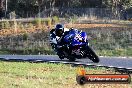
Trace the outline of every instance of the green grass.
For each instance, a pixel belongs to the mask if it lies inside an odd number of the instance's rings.
[[[1,56],[2,55],[7,54],[12,54],[8,51],[2,51],[4,50],[0,51]]]
[[[20,62],[21,63],[13,62],[1,62],[0,65],[1,69],[0,67],[0,76],[1,74],[0,79],[0,88],[10,87],[10,88],[14,87],[31,88],[36,88],[44,86],[44,88],[50,88],[56,86],[56,87],[63,84],[63,85],[67,85],[69,83],[73,84],[74,83],[73,79],[75,78],[70,78],[73,77],[74,77],[75,73],[74,74],[75,70],[76,69],[69,67],[68,67],[62,64],[57,65],[55,64],[46,64],[40,63],[38,64],[34,63],[30,63],[24,62],[26,63]],[[72,79],[72,80],[66,80],[68,79]],[[64,70],[62,70],[62,69],[66,69]],[[60,71],[60,67],[61,69]]]
[[[82,86],[78,85],[76,82],[76,78],[77,68],[73,67],[70,66],[72,65],[56,64],[41,63],[37,63],[19,62],[7,62],[1,61],[0,64],[0,88],[82,88]],[[126,88],[131,88],[132,86],[132,85],[128,84],[108,84],[87,84],[83,86],[86,88],[99,88],[96,86],[100,86],[100,88],[107,88],[107,87],[104,86],[113,86],[108,88],[114,88],[118,86],[120,86]],[[87,73],[92,74],[103,73],[101,74],[111,73],[115,73],[113,69],[97,68],[86,68],[87,72]]]
[[[120,49],[116,50],[118,49],[114,50],[97,50],[96,53],[100,56],[123,56],[121,57],[126,56],[132,56],[132,49],[131,48],[129,49]]]

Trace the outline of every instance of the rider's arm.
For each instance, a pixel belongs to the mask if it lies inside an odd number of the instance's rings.
[[[69,34],[69,31],[65,31],[64,34],[61,39],[58,43],[60,45],[64,45],[68,43],[65,41],[65,37]]]
[[[52,29],[50,32],[50,44],[56,44],[56,40],[55,29]]]

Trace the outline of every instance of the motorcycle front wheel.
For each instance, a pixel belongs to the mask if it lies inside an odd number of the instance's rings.
[[[92,49],[88,46],[87,45],[86,51],[87,53],[87,57],[94,62],[97,63],[99,62],[99,58]]]

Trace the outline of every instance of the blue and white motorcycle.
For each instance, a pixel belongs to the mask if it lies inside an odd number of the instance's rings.
[[[75,61],[77,59],[89,58],[91,60],[96,63],[100,62],[99,61],[99,58],[98,57],[95,53],[89,46],[89,45],[86,32],[84,32],[80,31],[72,30],[65,36],[64,35],[63,41],[65,42],[63,46],[61,46],[61,52],[62,50],[60,57],[59,55],[60,59],[65,58],[69,59],[69,61]]]

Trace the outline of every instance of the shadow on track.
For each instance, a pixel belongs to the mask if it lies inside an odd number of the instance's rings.
[[[0,58],[0,61],[13,62],[24,62],[37,63],[42,63],[49,62],[53,63],[51,62],[56,63],[67,62],[68,63],[69,61],[69,64],[76,63],[94,63],[92,61],[86,62],[78,60],[80,61],[76,61],[72,62],[68,60],[49,60],[35,59],[30,59],[26,60],[22,59],[10,59]]]

